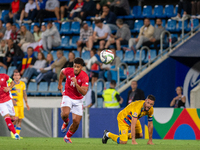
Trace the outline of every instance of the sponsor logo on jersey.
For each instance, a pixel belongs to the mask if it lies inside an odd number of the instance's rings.
[[[136,112],[133,114],[133,117],[137,117],[138,116]]]
[[[79,82],[81,82],[80,78],[78,81]]]
[[[88,85],[88,82],[86,82],[86,85]]]
[[[2,81],[4,81],[3,77],[1,80]]]

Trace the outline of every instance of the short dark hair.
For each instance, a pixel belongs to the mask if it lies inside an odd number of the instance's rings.
[[[97,19],[96,21],[95,19],[95,24],[101,23],[103,22],[99,19]]]
[[[82,58],[78,57],[76,58],[75,58],[74,62],[75,64],[79,64],[83,66],[84,62]]]
[[[52,24],[52,21],[48,21],[47,24]]]
[[[177,86],[176,90],[178,88],[182,89],[181,90],[182,93],[183,91],[183,90],[182,86]]]
[[[34,51],[33,47],[28,47],[27,50],[30,49],[32,49],[32,53]]]
[[[95,54],[96,54],[96,50],[94,49],[90,50]]]
[[[111,84],[115,86],[116,86],[116,81],[115,80],[111,80],[110,84]]]
[[[155,101],[155,97],[153,95],[149,95],[148,94],[147,99],[149,99],[153,101]]]
[[[105,4],[105,5],[102,6],[105,7],[106,7],[110,9],[109,5]]]
[[[148,18],[144,18],[144,20],[149,20],[150,22],[150,19]]]
[[[19,72],[16,68],[13,72],[13,76],[14,74],[15,73],[19,73]]]

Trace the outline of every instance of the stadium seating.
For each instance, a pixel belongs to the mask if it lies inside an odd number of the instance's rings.
[[[135,66],[132,65],[130,66],[129,64],[128,68],[129,76],[133,74],[133,72],[134,74],[136,69]]]
[[[77,49],[77,44],[76,44],[80,37],[78,36],[73,36],[72,39],[71,45],[70,46],[75,49]]]
[[[135,57],[134,63],[139,63],[140,59],[140,52],[141,50],[137,50]],[[145,58],[145,50],[142,50],[142,52],[141,61],[143,62]]]
[[[31,26],[30,32],[33,33],[34,31],[34,27],[35,25],[40,26],[40,24],[38,23],[32,23]]]
[[[171,19],[168,19],[167,26],[167,28],[166,29],[171,32],[176,32],[177,31],[176,28],[176,21]]]
[[[116,50],[116,56],[118,56],[122,62],[123,59],[123,51],[121,50]]]
[[[89,61],[90,57],[90,51],[84,51],[83,53],[82,51],[82,56],[81,56],[84,61],[87,62]]]
[[[157,54],[156,56],[156,50],[150,50],[150,55],[148,52],[146,58],[144,61],[144,63],[148,63],[150,57],[150,61],[152,61],[155,57],[156,59]]]
[[[9,68],[8,66],[8,70],[7,75],[11,77],[13,74],[13,73],[16,68],[15,66],[10,66]]]
[[[134,32],[139,32],[140,28],[142,27],[144,23],[143,20],[135,20],[134,27],[134,29],[130,31],[132,32],[136,33]]]
[[[163,13],[163,6],[161,5],[155,5],[154,10],[154,16],[158,18],[165,18],[166,17]]]
[[[97,98],[97,108],[103,108],[103,98]]]
[[[12,23],[17,27],[18,31],[20,28],[19,24],[17,23]]]
[[[27,30],[30,30],[30,27],[28,23],[23,23],[22,26],[25,26]]]
[[[80,32],[80,23],[78,22],[72,22],[71,26],[71,30],[70,31],[75,34],[79,34]]]
[[[51,51],[52,57],[53,55],[53,57],[54,62],[57,58],[56,51]]]
[[[69,51],[63,51],[64,55],[68,61],[68,57]]]
[[[37,83],[33,82],[30,82],[28,85],[27,94],[30,95],[37,95],[38,94],[37,89]]]
[[[9,10],[2,10],[1,19],[3,22],[4,20],[5,14],[6,16],[9,12]]]
[[[91,21],[86,21],[86,22],[90,28],[91,25]]]
[[[38,52],[36,51],[34,51],[34,55],[37,59],[38,56]]]
[[[147,18],[155,18],[154,14],[153,16],[152,13],[152,6],[148,5],[145,5],[143,8],[143,14],[142,15]]]
[[[75,59],[77,57],[80,57],[80,55],[79,51],[74,51],[76,50],[72,51],[75,55]]]
[[[57,22],[53,22],[53,23],[57,28],[59,32],[60,30],[60,24]]]
[[[48,82],[40,82],[38,89],[38,92],[41,92],[37,94],[39,95],[43,95],[41,96],[48,95]]]
[[[125,54],[123,61],[124,62],[129,64],[134,62],[134,54],[132,50],[130,51],[126,51]]]
[[[150,20],[150,24],[153,26],[155,26],[155,20]]]
[[[190,31],[191,30],[191,28],[193,26],[193,29],[196,28],[199,25],[199,19],[193,19],[193,21],[191,19],[188,26],[188,31]],[[193,22],[193,23],[192,22]]]
[[[6,69],[2,67],[0,67],[0,73],[2,73],[6,74]]]
[[[169,18],[172,17],[174,17],[175,16],[174,11],[174,6],[172,5],[166,5],[165,7],[165,11],[164,15]]]
[[[137,19],[142,18],[143,18],[142,14],[142,10],[141,6],[134,6],[132,12],[132,14],[134,18],[139,18]]]
[[[47,51],[43,51],[43,53],[45,57],[46,59],[47,57],[48,52]]]
[[[70,49],[73,47],[71,46],[70,45],[70,37],[68,36],[62,36],[61,41],[61,47],[64,49]]]
[[[65,82],[62,82],[63,89],[61,90],[64,91],[65,89]],[[60,94],[61,96],[61,93]]]
[[[97,82],[97,95],[102,95],[104,88],[103,82]],[[94,83],[93,90],[94,91],[95,91],[95,87],[96,88]]]
[[[110,88],[110,82],[106,82],[105,85],[106,90],[107,89]]]
[[[63,22],[61,25],[60,34],[71,34],[72,32],[70,30],[70,22]]]
[[[185,20],[184,23],[184,31],[188,31],[188,20]],[[178,26],[177,30],[178,32],[182,30],[182,21],[180,21],[178,22]]]
[[[58,82],[51,82],[49,86],[49,88],[48,92],[52,94],[51,95],[55,96],[60,95],[59,91],[58,90]]]

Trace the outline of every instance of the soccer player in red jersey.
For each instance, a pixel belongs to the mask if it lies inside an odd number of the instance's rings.
[[[10,96],[11,95],[10,90],[11,89],[13,88],[14,84],[14,83],[10,77],[6,74],[0,74],[0,113],[4,118],[9,130],[15,135],[15,139],[20,139],[19,135],[17,134],[13,124],[12,121],[14,121],[14,117],[15,115],[12,99]],[[9,83],[10,83],[10,86],[6,85]]]
[[[83,59],[78,57],[74,61],[74,65],[72,69],[68,67],[61,70],[59,79],[58,88],[61,92],[63,96],[62,95],[61,110],[61,116],[64,122],[61,129],[62,132],[66,132],[68,124],[69,124],[69,116],[70,110],[72,113],[73,122],[71,125],[65,137],[64,136],[64,141],[67,143],[72,143],[71,139],[70,138],[76,131],[82,118],[83,112],[83,104],[82,104],[84,97],[88,91],[89,79],[88,75],[82,70],[83,64],[84,63]],[[65,75],[66,77],[65,89],[62,93],[62,82],[64,78]]]

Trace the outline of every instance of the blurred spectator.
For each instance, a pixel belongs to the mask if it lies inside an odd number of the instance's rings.
[[[29,68],[29,65],[34,65],[34,64],[36,61],[36,59],[34,55],[34,51],[32,47],[28,47],[27,49],[27,53],[22,60],[22,67],[20,73],[22,75],[23,75],[26,69]]]
[[[110,83],[110,88],[103,91],[102,98],[103,96],[104,102],[104,108],[120,108],[120,104],[124,103],[123,102],[123,99],[121,98],[119,93],[115,90],[116,85],[116,81],[114,80],[113,79]]]
[[[58,22],[59,22],[60,19],[59,12],[60,5],[58,0],[49,0],[46,2],[45,9],[40,9],[38,13],[37,14],[36,19],[35,17],[35,22],[40,22],[40,24],[43,22],[44,18],[49,18],[56,17]]]
[[[0,42],[3,38],[6,30],[3,26],[2,20],[0,20]]]
[[[112,30],[116,30],[119,28],[116,26],[116,22],[117,18],[116,15],[112,12],[110,11],[109,6],[110,5],[104,5],[103,7],[103,11],[101,17],[102,20],[106,22],[106,23],[110,28]]]
[[[95,3],[93,0],[85,0],[84,4],[79,15],[80,20],[76,20],[80,22],[81,22],[87,19],[85,18],[88,16],[95,16],[96,12]]]
[[[191,16],[192,14],[191,18],[195,19],[196,18],[200,19],[200,0],[193,0],[191,3],[192,7],[191,12]],[[197,16],[196,17],[196,15],[197,15]]]
[[[150,24],[150,20],[147,18],[144,19],[144,24],[140,29],[139,35],[138,38],[130,38],[129,41],[129,47],[130,49],[128,50],[132,49],[135,53],[135,50],[138,50],[142,45],[144,43],[148,41],[153,37],[154,31],[154,27]],[[123,47],[125,48],[122,49],[127,50],[129,49],[127,48]]]
[[[14,0],[10,5],[9,13],[4,16],[4,22],[6,23],[10,22],[11,23],[16,23],[16,20],[20,18],[20,15],[22,11],[24,8],[24,3],[22,1],[18,0]]]
[[[77,2],[73,9],[71,10],[69,15],[69,19],[73,20],[74,18],[78,16],[79,12],[81,12],[81,10],[84,4],[83,0],[77,0]]]
[[[69,52],[68,56],[68,60],[67,61],[64,65],[63,68],[69,67],[73,67],[75,56],[76,55],[72,52]]]
[[[77,42],[77,51],[79,51],[81,55],[82,48],[85,44],[88,48],[88,43],[89,37],[93,35],[93,30],[91,26],[90,28],[86,22],[83,22],[82,25],[82,27],[80,31],[80,38]]]
[[[3,66],[6,70],[7,68],[6,64],[5,66],[6,62],[5,64],[5,58],[7,51],[8,46],[7,45],[5,40],[2,40],[0,44],[0,66]]]
[[[56,26],[51,23],[53,22],[49,21],[47,25],[47,29],[44,33],[43,31],[42,37],[42,41],[43,49],[47,51],[51,50],[53,48],[51,47],[56,47],[60,45],[61,44],[61,40],[60,35],[58,31]]]
[[[128,0],[115,0],[110,4],[111,8],[110,6],[111,11],[112,11],[117,15],[115,16],[120,16],[129,15],[130,13],[130,8]]]
[[[35,41],[38,42],[41,40],[41,36],[42,32],[40,31],[40,27],[36,25],[34,27],[34,35],[33,33]]]
[[[39,75],[40,71],[40,68],[44,68],[46,63],[46,61],[43,53],[39,52],[38,55],[38,57],[34,64],[35,65],[29,65],[29,66],[25,71],[21,79],[21,81],[26,82],[24,83],[28,83],[28,82],[31,78],[33,75],[37,75],[35,76]]]
[[[55,72],[55,69],[52,69],[44,73],[40,73],[36,78],[37,79],[31,79],[32,82],[36,82],[37,84],[41,82],[43,80],[47,78],[45,77],[47,77],[51,74],[55,74],[55,81],[56,79],[57,74],[56,76]],[[51,66],[54,62],[53,57],[51,53],[50,53],[48,54],[47,55],[47,61],[45,65],[45,68]],[[41,68],[40,71],[42,70]]]
[[[16,25],[13,24],[12,27],[12,31],[10,37],[14,42],[14,43],[18,44],[20,41],[20,31],[18,31],[18,30],[16,26]]]
[[[23,51],[24,52],[28,51],[27,50],[27,46],[31,43],[35,42],[34,37],[31,32],[27,30],[25,26],[21,26],[20,31],[20,41],[18,45]]]
[[[170,104],[171,108],[173,106],[176,108],[185,108],[186,97],[183,95],[182,94],[183,90],[181,86],[179,86],[176,88],[176,92],[178,96],[177,96],[174,98],[173,99]]]
[[[83,108],[91,108],[89,107],[94,108],[95,108],[94,103],[95,105],[95,93],[92,89],[88,89],[88,91],[86,95],[85,96],[83,103]]]
[[[36,5],[36,9],[33,10],[33,14],[34,12],[33,17],[34,19],[31,21],[33,22],[35,18],[39,12],[41,10],[45,10],[46,0],[35,0]]]
[[[36,8],[36,2],[35,4],[34,0],[28,0],[28,2],[25,6],[25,9],[21,11],[20,18],[19,20],[16,20],[17,24],[18,22],[20,26],[22,23],[22,22],[27,23],[31,23],[34,19],[35,15],[35,11],[34,11]],[[25,18],[29,19],[27,20],[22,20]]]
[[[119,28],[118,29],[116,35],[111,34],[110,37],[107,42],[105,46],[106,49],[109,48],[110,45],[116,43],[117,50],[121,50],[121,45],[128,45],[128,42],[131,37],[131,32],[128,25],[127,24],[123,24],[123,20],[121,19],[117,19],[116,23]]]
[[[91,50],[93,48],[93,44],[98,44],[100,45],[100,49],[103,49],[104,48],[105,40],[108,40],[110,36],[111,32],[111,31],[108,25],[104,24],[103,24],[101,20],[95,20],[95,27],[94,31],[93,36],[91,36],[89,37],[88,46],[88,50]]]
[[[153,44],[154,45],[154,49],[158,50],[157,51],[158,54],[159,49],[160,48],[156,46],[159,44],[160,44],[160,37],[163,31],[165,31],[165,29],[162,25],[162,20],[160,19],[156,19],[156,27],[154,29],[153,37],[148,41],[142,44],[146,46],[151,46]]]
[[[60,17],[62,22],[65,21],[64,17],[68,17],[68,15],[70,12],[75,6],[77,2],[77,0],[70,0],[68,3],[67,1],[65,5],[60,7],[61,17]]]
[[[6,29],[3,39],[7,41],[9,38],[10,40],[11,31],[12,33],[12,27],[11,23],[7,23],[6,25]]]
[[[48,82],[49,85],[51,81],[52,78],[54,81],[58,79],[60,72],[67,60],[66,59],[63,55],[63,51],[59,50],[58,50],[56,54],[57,54],[57,60],[55,60],[55,62],[51,65],[48,67],[42,68],[39,70],[43,73],[48,72],[50,70],[55,69],[55,72],[50,73],[45,76],[44,80]]]
[[[6,55],[5,60],[7,66],[10,66],[10,64],[13,60],[14,67],[15,65],[17,69],[18,67],[18,61],[22,61],[23,56],[24,58],[24,54],[23,52],[20,48],[16,43],[14,43],[12,39],[10,39],[6,42],[8,43],[8,47]]]
[[[137,88],[138,85],[136,80],[133,80],[131,83],[131,88],[133,88],[129,91],[128,92],[127,104],[126,105],[130,104],[130,103],[135,101],[138,100],[145,100],[145,96],[143,91],[142,90]]]
[[[178,21],[182,19],[182,20],[186,20],[190,18],[191,10],[191,0],[180,0],[178,4],[178,11],[177,16],[171,18],[174,20],[177,20]],[[184,11],[182,17],[181,19],[181,15],[182,9]]]
[[[115,0],[101,0],[100,2],[96,4],[96,16],[95,14],[96,17],[100,15],[101,13],[102,8],[104,5],[108,5],[110,8],[110,4]]]

